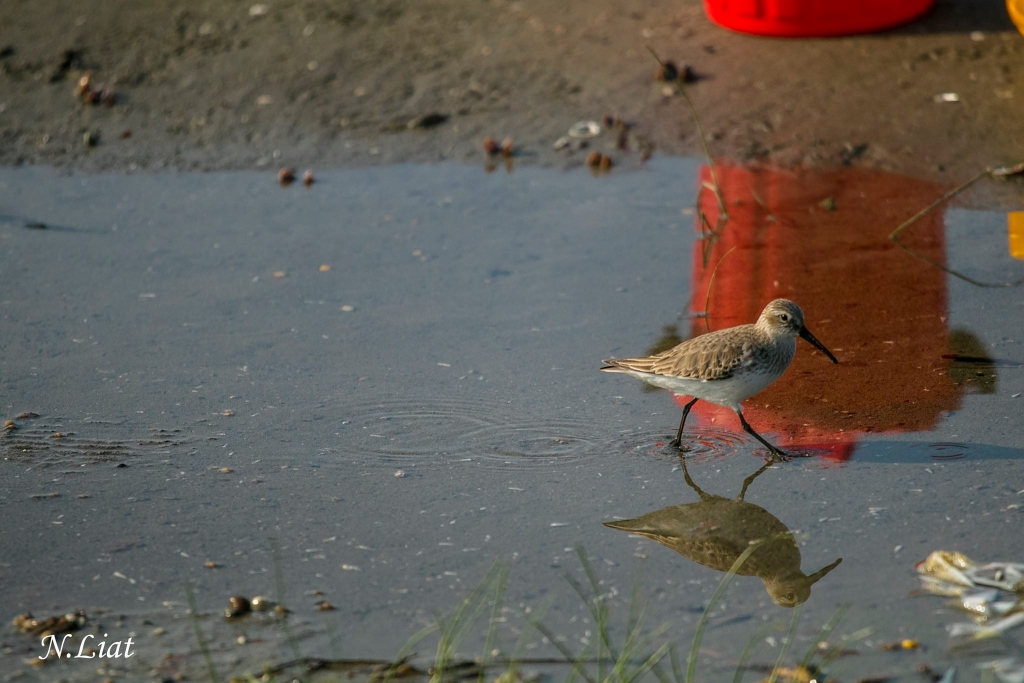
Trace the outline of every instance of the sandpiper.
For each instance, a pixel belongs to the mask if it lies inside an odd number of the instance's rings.
[[[602,371],[628,374],[679,395],[693,397],[685,406],[675,438],[670,445],[680,448],[683,428],[689,411],[699,399],[733,409],[739,417],[743,429],[767,447],[774,460],[787,455],[753,430],[742,415],[741,402],[765,389],[783,374],[793,360],[796,349],[796,337],[800,336],[819,349],[834,363],[839,363],[831,352],[806,329],[802,308],[788,299],[776,299],[765,307],[755,324],[746,324],[705,334],[686,341],[662,353],[647,357],[605,360]]]

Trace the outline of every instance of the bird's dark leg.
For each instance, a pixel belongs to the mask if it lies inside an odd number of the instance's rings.
[[[681,438],[686,419],[691,408],[699,399],[694,397],[684,408],[675,439],[670,442],[670,446],[679,448],[681,445]]]
[[[788,454],[774,446],[756,432],[753,429],[746,421],[741,411],[737,410],[737,414],[741,422],[743,429],[765,446],[771,454],[774,461],[784,461]]]

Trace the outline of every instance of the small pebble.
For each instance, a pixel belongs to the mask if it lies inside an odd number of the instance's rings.
[[[612,114],[607,114],[602,117],[602,122],[606,128],[618,128],[626,125],[624,120],[620,116]]]
[[[450,117],[446,114],[435,112],[420,116],[412,119],[407,122],[407,128],[412,129],[420,128],[421,129],[428,129],[436,127],[446,122]]]
[[[80,97],[84,96],[86,92],[90,91],[90,86],[91,74],[87,73],[80,78],[75,90],[75,94]]]
[[[256,596],[251,601],[251,608],[253,611],[262,612],[268,611],[275,607],[275,603],[267,598],[262,596]]]
[[[226,616],[231,617],[236,617],[241,616],[250,612],[252,608],[252,604],[251,601],[243,596],[232,596],[229,600],[229,606],[226,611]]]
[[[295,171],[292,169],[286,167],[279,170],[278,181],[281,186],[286,187],[290,185],[295,179]]]
[[[661,64],[656,74],[657,80],[665,82],[674,82],[679,76],[679,71],[673,61],[667,61]]]

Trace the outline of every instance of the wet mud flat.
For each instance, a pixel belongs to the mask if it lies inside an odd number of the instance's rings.
[[[481,139],[512,137],[531,163],[562,168],[580,165],[591,149],[613,153],[617,165],[633,163],[602,139],[581,153],[552,147],[574,122],[616,115],[629,122],[661,154],[695,154],[702,150],[693,124],[671,86],[657,80],[648,46],[698,77],[689,89],[717,153],[738,159],[823,167],[854,165],[955,181],[975,169],[1024,159],[1019,112],[1024,44],[1001,2],[939,0],[932,11],[911,24],[881,33],[830,39],[776,40],[734,33],[710,23],[699,0],[655,4],[639,0],[597,0],[579,5],[531,0],[468,3],[449,0],[353,0],[340,6],[292,0],[212,4],[198,0],[155,0],[139,5],[80,0],[70,12],[60,0],[34,0],[0,5],[0,137],[0,164],[49,164],[90,170],[160,169],[251,169],[283,163],[314,168],[479,159]],[[76,97],[76,85],[88,73],[98,97]]]
[[[236,675],[295,658],[289,639],[307,656],[390,660],[416,631],[452,609],[500,562],[509,570],[495,647],[525,659],[562,657],[528,622],[543,605],[543,625],[575,654],[595,645],[595,620],[566,578],[587,582],[576,548],[582,546],[613,614],[610,633],[623,638],[635,575],[652,599],[647,620],[685,651],[728,561],[691,550],[741,544],[751,513],[761,528],[791,536],[735,579],[709,616],[698,666],[708,677],[731,679],[745,643],[758,636],[750,665],[772,668],[797,609],[794,652],[807,650],[842,606],[848,605],[830,643],[869,628],[837,662],[840,680],[882,675],[913,677],[916,666],[959,664],[967,681],[985,656],[947,649],[946,625],[968,619],[938,596],[918,597],[914,565],[936,549],[961,551],[977,561],[1018,560],[1022,454],[1021,289],[976,287],[889,244],[886,234],[945,190],[924,181],[864,171],[813,174],[723,164],[715,169],[729,219],[703,185],[711,171],[693,160],[654,159],[642,172],[605,174],[437,165],[320,173],[314,186],[280,188],[271,173],[82,175],[35,168],[0,171],[0,375],[3,415],[14,427],[1,433],[0,492],[8,521],[0,530],[6,623],[26,612],[42,617],[84,610],[90,619],[73,637],[133,641],[136,658],[107,660],[111,676],[207,674],[185,598],[187,578],[217,668]],[[760,432],[807,456],[762,470],[765,451],[722,412],[698,404],[685,433],[687,468],[667,445],[680,415],[673,397],[597,371],[602,358],[643,353],[704,331],[751,321],[765,302],[780,295],[800,302],[815,333],[841,360],[835,367],[805,344],[780,382],[748,402],[747,417]],[[905,244],[956,273],[995,283],[1018,279],[1023,268],[1009,250],[1007,213],[946,208],[909,229]],[[3,668],[43,680],[92,680],[96,660],[26,665],[42,652],[35,637],[6,626],[1,637]],[[667,511],[659,519],[683,516],[675,547],[604,526]],[[291,637],[271,614],[223,620],[231,595],[267,596],[288,606]],[[471,658],[484,650],[487,629],[481,626],[459,649]],[[1014,650],[996,639],[984,642],[988,659]],[[917,650],[887,651],[882,643],[919,640]]]

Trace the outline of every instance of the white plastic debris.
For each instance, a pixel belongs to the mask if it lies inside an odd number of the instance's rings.
[[[934,101],[938,103],[952,103],[959,102],[960,98],[958,94],[951,92],[941,93],[934,97]]]
[[[916,566],[924,591],[935,595],[960,598],[960,606],[982,620],[1003,616],[1024,606],[1018,594],[1024,593],[1024,564],[1016,563],[996,562],[980,565],[961,553],[936,550]]]
[[[951,639],[971,642],[988,638],[1000,636],[1007,631],[1024,623],[1024,612],[1018,612],[1002,619],[981,624],[977,624],[966,622],[960,622],[949,625],[947,630]]]
[[[933,551],[924,561],[916,565],[917,572],[923,576],[929,576],[939,581],[964,586],[973,586],[972,581],[965,575],[964,570],[976,564],[961,553],[945,551]]]
[[[990,669],[995,675],[998,680],[1004,683],[1024,683],[1024,663],[1014,658],[1006,658],[979,665],[979,668]]]
[[[955,598],[957,606],[972,616],[973,622],[959,622],[947,626],[950,649],[969,648],[980,641],[1000,637],[1008,631],[1024,623],[1024,564],[1004,562],[977,563],[961,553],[940,550],[932,553],[923,561],[916,565],[923,591],[930,594]],[[1009,665],[1005,659],[986,663],[999,680],[1011,683],[1024,683],[1024,665],[1016,663]]]
[[[568,131],[568,136],[576,138],[588,138],[595,137],[601,133],[601,126],[595,121],[579,121],[571,126]]]
[[[1012,563],[986,563],[988,564],[966,568],[964,573],[975,585],[991,587],[1006,591],[1024,591],[1024,564]]]

